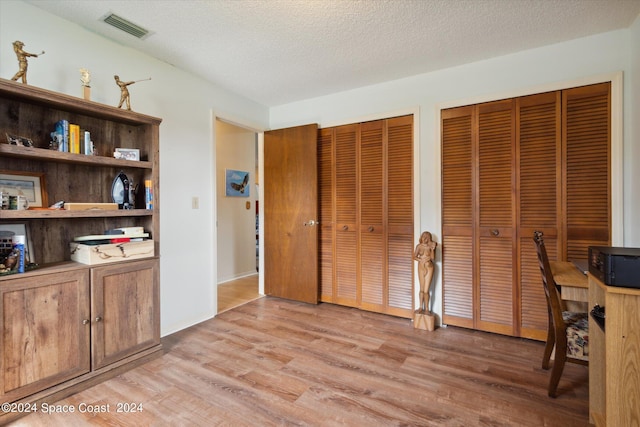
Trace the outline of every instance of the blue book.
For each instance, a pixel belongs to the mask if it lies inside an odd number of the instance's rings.
[[[58,121],[55,126],[55,132],[61,135],[61,139],[58,150],[64,152],[69,152],[69,122],[63,119]]]

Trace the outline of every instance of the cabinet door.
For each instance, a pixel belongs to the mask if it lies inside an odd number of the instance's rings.
[[[92,368],[97,369],[160,343],[159,312],[159,272],[158,259],[118,264],[94,268],[91,273],[92,354]]]
[[[1,303],[0,308],[0,371],[2,375],[0,382],[0,401],[4,402],[13,401],[78,376],[90,370],[89,341],[90,337],[89,316],[89,269],[80,270],[1,281],[0,288]]]

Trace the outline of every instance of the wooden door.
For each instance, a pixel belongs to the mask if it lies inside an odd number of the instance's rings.
[[[317,150],[318,128],[316,124],[264,132],[264,203],[265,268],[264,277],[266,294],[272,296],[316,304],[319,298],[318,279],[318,201]]]
[[[88,268],[73,271],[2,281],[0,287],[0,371],[3,375],[0,379],[0,402],[11,402],[90,371],[89,278]]]
[[[128,263],[123,263],[93,268],[91,274],[92,340],[92,368],[95,370],[160,343],[159,292],[159,260],[153,259]]]
[[[564,90],[562,108],[563,116],[562,131],[565,142],[564,161],[566,165],[566,173],[563,191],[563,198],[566,215],[566,249],[561,254],[561,260],[588,259],[588,246],[611,245],[611,210],[610,177],[611,151],[610,147],[611,133],[610,82]]]
[[[475,243],[478,256],[477,275],[476,325],[478,329],[512,335],[514,331],[514,316],[516,304],[514,267],[515,263],[515,212],[516,204],[514,196],[515,184],[514,156],[515,148],[513,143],[515,135],[515,110],[513,100],[507,100],[478,105],[478,133],[476,169],[477,178],[476,219]]]
[[[518,240],[519,298],[520,336],[540,340],[546,339],[548,317],[546,300],[542,284],[535,245],[533,241],[533,232],[537,230],[544,233],[545,246],[550,259],[556,260],[562,246],[561,232],[563,212],[561,200],[562,165],[561,114],[561,91],[545,93],[523,97],[516,100],[518,122],[516,142],[518,173],[517,196],[519,206],[518,211]]]
[[[476,289],[474,285],[474,266],[476,262],[474,255],[474,202],[475,198],[474,187],[474,158],[473,151],[475,134],[473,130],[474,116],[474,106],[466,106],[442,111],[442,207],[443,305],[443,323],[470,328],[474,327],[474,304]]]

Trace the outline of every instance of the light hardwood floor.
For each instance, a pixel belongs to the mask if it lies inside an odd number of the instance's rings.
[[[258,292],[259,287],[258,282],[258,274],[255,274],[218,285],[218,313],[221,313],[230,309],[261,297],[261,296]]]
[[[451,327],[430,332],[414,329],[409,320],[328,304],[310,305],[268,297],[264,297],[225,312],[210,320],[163,338],[165,352],[162,357],[59,402],[77,409],[73,414],[33,414],[14,422],[14,426],[272,426],[279,425],[334,426],[588,426],[588,368],[567,363],[556,400],[546,396],[549,373],[540,368],[544,343]],[[93,405],[109,405],[109,413],[77,413],[82,403]],[[119,403],[139,404],[142,412],[117,413]]]

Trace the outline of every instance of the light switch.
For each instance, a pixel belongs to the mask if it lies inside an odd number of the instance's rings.
[[[193,196],[195,197],[192,197],[192,209],[199,209],[199,198],[197,196]]]

